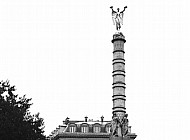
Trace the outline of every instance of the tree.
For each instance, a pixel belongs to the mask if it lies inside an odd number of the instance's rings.
[[[18,97],[18,95],[14,94],[15,88],[15,86],[10,86],[9,81],[4,81],[6,82],[1,81],[0,84],[0,140],[6,140],[4,139],[11,140],[44,140],[46,139],[44,134],[44,123],[43,119],[39,117],[39,113],[32,115],[29,110],[32,104],[33,103],[30,103],[32,99],[27,99],[25,94],[23,97]]]

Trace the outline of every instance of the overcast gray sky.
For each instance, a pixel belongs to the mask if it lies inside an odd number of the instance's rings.
[[[127,40],[125,44],[126,74],[126,106],[129,117],[129,122],[132,127],[132,131],[138,135],[137,140],[169,140],[190,139],[189,132],[190,120],[190,103],[189,99],[190,85],[190,10],[190,1],[186,0],[118,0],[78,0],[2,0],[0,2],[0,80],[10,79],[11,85],[16,85],[17,92],[20,96],[26,94],[28,98],[32,98],[33,105],[31,109],[32,113],[40,112],[40,116],[44,118],[45,122],[45,134],[47,135],[59,125],[61,125],[63,120],[68,116],[72,119],[82,120],[86,116],[94,120],[99,119],[103,115],[106,120],[111,120],[112,114],[112,51],[113,47],[111,42],[112,36],[115,32],[115,27],[112,23],[110,6],[122,8],[127,5],[124,17],[124,24],[121,29]]]

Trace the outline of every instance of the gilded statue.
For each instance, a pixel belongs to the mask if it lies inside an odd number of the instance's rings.
[[[113,7],[114,6],[109,7],[112,9],[112,16],[113,24],[116,25],[116,30],[119,31],[121,27],[121,23],[123,26],[123,20],[124,12],[127,7],[128,6],[125,6],[123,11],[120,12],[118,7],[116,12],[115,10],[114,12]]]

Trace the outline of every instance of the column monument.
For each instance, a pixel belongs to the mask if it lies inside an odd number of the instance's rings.
[[[117,11],[114,11],[113,6],[111,6],[113,24],[116,25],[116,32],[113,36],[112,42],[113,44],[113,88],[113,94],[112,98],[113,102],[112,114],[111,129],[111,135],[110,139],[113,140],[131,140],[135,139],[137,135],[135,133],[131,133],[131,126],[127,125],[129,124],[128,118],[128,114],[126,114],[125,99],[126,101],[125,90],[125,65],[124,52],[125,54],[124,47],[124,43],[126,42],[125,37],[121,31],[120,32],[121,26],[122,24],[123,26],[123,20],[124,12],[127,7],[126,5],[123,10],[124,11],[119,11],[119,8],[117,8]]]

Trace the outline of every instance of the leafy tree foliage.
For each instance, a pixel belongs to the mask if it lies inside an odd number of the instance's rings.
[[[30,108],[32,104],[31,102],[31,98],[27,99],[25,95],[22,97],[18,97],[18,95],[14,94],[15,88],[15,86],[10,86],[9,82],[7,81],[5,82],[1,81],[0,84],[0,140],[45,140],[44,131],[43,132],[44,127],[44,123],[42,118],[39,117],[39,113],[32,115],[29,111]]]

